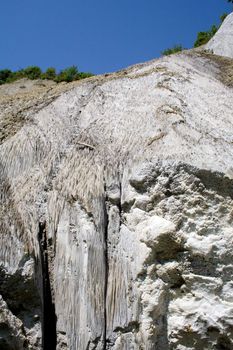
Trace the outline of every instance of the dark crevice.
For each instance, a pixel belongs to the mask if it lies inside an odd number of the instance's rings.
[[[229,196],[232,200],[233,198],[233,180],[225,175],[224,173],[216,171],[213,171],[205,169],[200,169],[190,165],[182,163],[180,163],[177,168],[178,171],[184,169],[187,173],[192,174],[199,178],[199,179],[204,185],[207,190],[212,190],[216,192],[221,196],[225,197]]]
[[[138,321],[132,321],[125,327],[118,327],[114,329],[114,332],[119,332],[123,334],[128,333],[138,332],[139,330],[140,325]]]
[[[42,297],[42,346],[43,350],[55,350],[57,342],[56,329],[56,321],[55,306],[52,299],[52,294],[49,274],[48,253],[48,244],[46,230],[46,223],[39,223],[39,230],[38,237],[40,250],[40,254],[42,275],[42,290],[43,288]]]
[[[120,213],[121,213],[123,209],[124,213],[129,213],[136,200],[135,198],[127,202],[124,202],[123,205],[121,203],[119,208],[119,206],[118,206]]]
[[[168,329],[168,312],[170,299],[170,295],[169,291],[167,291],[165,297],[163,311],[162,315],[160,316],[160,320],[158,319],[156,320],[159,325],[159,323],[161,324],[161,328],[158,336],[155,348],[161,350],[165,350],[169,349]]]
[[[202,170],[197,170],[196,174],[195,175],[200,179],[207,189],[216,191],[219,195],[225,197],[229,196],[232,200],[233,198],[233,180],[227,177],[223,174],[219,172],[213,172],[206,170],[200,169]]]
[[[105,195],[104,212],[105,218],[104,223],[105,221],[105,230],[104,234],[105,248],[105,287],[104,312],[104,325],[103,344],[103,350],[106,350],[107,348],[107,344],[106,340],[107,336],[107,299],[108,279],[109,268],[108,259],[108,227],[109,223],[108,208],[108,200],[107,195]],[[107,193],[106,188],[106,184],[105,187],[105,194]]]
[[[105,248],[105,266],[106,270],[105,279],[105,294],[104,315],[104,320],[105,318],[104,327],[103,346],[103,350],[109,349],[109,339],[107,339],[107,294],[108,286],[109,264],[109,257],[108,240],[109,218],[109,211],[111,204],[108,197],[106,183],[105,183],[104,187],[105,193],[104,214],[105,218],[104,223],[105,221],[105,230],[104,234]],[[120,179],[119,181],[119,185],[120,197],[119,202],[115,203],[119,211],[120,225],[122,224],[122,201],[121,203],[122,195],[122,185]]]
[[[217,342],[216,350],[231,350],[233,349],[233,345],[231,340],[225,335],[220,335],[220,336]]]
[[[95,350],[99,344],[99,343],[101,339],[101,337],[98,337],[92,341],[89,341],[87,345],[87,350],[92,349],[90,350]]]
[[[120,180],[119,182],[120,198],[118,206],[119,211],[120,223],[121,225],[122,223],[122,184]]]

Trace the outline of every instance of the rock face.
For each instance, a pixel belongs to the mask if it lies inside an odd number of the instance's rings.
[[[226,56],[232,58],[233,58],[233,13],[232,13],[224,20],[223,24],[219,30],[214,37],[210,40],[206,46],[207,49],[212,50],[214,54],[219,55]]]
[[[0,304],[0,348],[4,350],[20,349],[60,349],[168,350],[233,349],[233,247],[233,123],[232,104],[233,98],[232,59],[225,59],[200,50],[195,50],[138,65],[111,75],[96,77],[72,84],[48,85],[37,82],[28,89],[27,82],[0,89],[0,175],[1,197]]]

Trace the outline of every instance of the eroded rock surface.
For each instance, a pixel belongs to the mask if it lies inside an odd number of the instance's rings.
[[[231,75],[225,80],[221,75],[233,64],[230,58],[220,64],[218,56],[197,49],[132,67],[114,74],[92,78],[72,84],[33,86],[22,92],[19,84],[0,91],[0,140],[1,213],[0,288],[0,348],[7,350],[17,349],[102,350],[106,349],[125,350],[208,350],[233,349],[233,283],[232,279],[233,201],[233,115],[232,109],[233,93]]]
[[[232,37],[233,29],[233,13],[232,13],[224,20],[223,24],[219,30],[213,38],[209,41],[207,45],[206,44],[207,49],[212,50],[214,54],[228,57],[233,58],[233,35]]]

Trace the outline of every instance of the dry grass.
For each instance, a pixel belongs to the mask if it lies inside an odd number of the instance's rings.
[[[209,51],[203,49],[201,50],[193,50],[189,52],[193,57],[193,55],[205,58],[216,65],[219,71],[218,76],[219,80],[225,85],[229,87],[233,87],[233,59],[231,58],[226,57],[217,55],[214,54]]]
[[[3,119],[1,120],[0,121],[0,144],[4,142],[7,138],[16,134],[18,130],[22,127],[25,122],[25,118],[21,115],[15,115],[8,114],[10,115],[5,115]]]
[[[218,67],[220,71],[219,73],[219,77],[222,82],[226,85],[230,87],[233,87],[233,59],[226,57],[215,55],[207,52],[203,52],[202,55],[203,55],[214,62]]]
[[[7,87],[9,91],[11,88],[14,89],[14,83],[6,84],[6,94],[4,94],[4,89],[1,89],[0,98],[0,145],[7,139],[15,135],[21,128],[24,124],[30,121],[30,115],[33,115],[56,99],[62,93],[73,88],[74,84],[56,84],[51,87],[49,86],[42,85],[38,87],[38,81],[29,91],[23,92],[25,91],[8,94]]]
[[[41,109],[48,105],[61,95],[61,94],[73,89],[78,85],[90,82],[90,83],[100,85],[107,81],[110,81],[122,78],[135,79],[143,77],[153,73],[154,72],[166,71],[166,68],[162,66],[156,67],[150,70],[135,75],[130,73],[135,69],[135,65],[127,69],[114,73],[90,77],[84,80],[67,83],[62,83],[51,85],[41,84],[40,81],[35,81],[34,85],[29,87],[27,85],[27,80],[19,81],[10,84],[6,84],[0,91],[0,145],[9,138],[13,136],[22,128],[24,124],[30,122],[30,115],[33,115]],[[25,84],[25,91],[20,88],[22,84]],[[143,66],[144,65],[138,65],[138,67]]]

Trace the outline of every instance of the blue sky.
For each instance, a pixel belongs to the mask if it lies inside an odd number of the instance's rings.
[[[142,62],[160,56],[161,51],[176,44],[180,44],[188,48],[192,46],[198,31],[209,29],[212,24],[219,23],[219,17],[222,13],[231,11],[233,7],[224,0],[99,0],[0,0],[0,7],[1,18],[0,23],[0,69],[7,68],[14,70],[31,65],[38,65],[43,69],[53,66],[59,70],[72,65],[76,65],[80,71],[89,71],[97,74],[117,70],[132,64]]]

